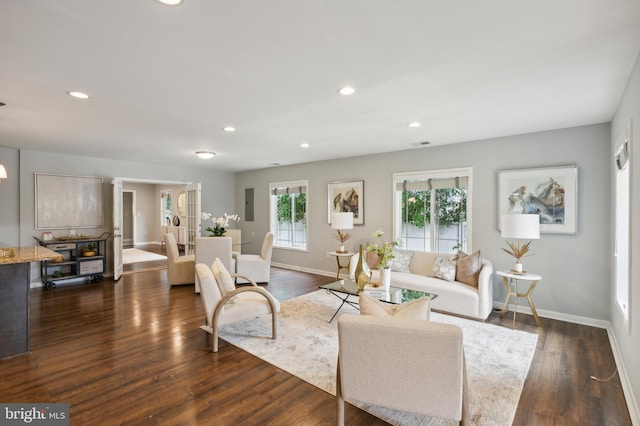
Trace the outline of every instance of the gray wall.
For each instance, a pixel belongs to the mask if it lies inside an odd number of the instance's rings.
[[[615,285],[610,288],[611,321],[614,334],[629,380],[625,393],[634,394],[632,412],[640,415],[639,401],[640,395],[640,330],[640,276],[640,225],[640,146],[638,142],[640,135],[640,55],[636,61],[626,88],[611,125],[611,145],[607,153],[608,162],[613,162],[614,145],[623,134],[629,121],[631,120],[631,168],[632,189],[631,194],[631,266],[630,323],[630,334],[626,330],[615,301]],[[613,170],[611,176],[611,193],[614,195]],[[640,418],[635,417],[634,424],[640,424]],[[610,281],[614,281],[614,271],[612,270]],[[613,247],[613,238],[609,240]],[[611,251],[609,257],[613,263]],[[613,204],[613,196],[609,200]]]
[[[98,158],[67,155],[33,151],[0,148],[0,160],[10,174],[9,178],[0,183],[0,242],[5,246],[30,246],[35,244],[33,237],[40,235],[42,231],[35,231],[34,206],[34,172],[84,176],[102,176],[104,180],[104,227],[81,231],[95,235],[112,231],[112,206],[113,198],[111,181],[113,177],[121,177],[169,182],[200,182],[202,186],[202,210],[217,213],[234,210],[235,206],[235,178],[233,173],[223,172],[201,168],[133,162]],[[32,282],[37,283],[40,279],[39,267],[32,266]],[[159,235],[159,217],[157,229]]]
[[[444,146],[438,146],[338,160],[318,162],[239,173],[236,177],[236,195],[238,212],[244,205],[244,188],[255,188],[256,222],[239,224],[244,234],[255,232],[254,246],[268,230],[268,186],[270,182],[309,179],[308,252],[274,249],[273,261],[294,266],[304,270],[336,271],[335,258],[326,256],[326,251],[335,250],[337,245],[327,220],[327,184],[332,181],[364,179],[365,207],[365,224],[354,228],[346,247],[351,250],[370,239],[371,232],[383,227],[389,237],[392,230],[392,174],[398,172],[423,171],[473,166],[473,250],[480,249],[483,255],[493,262],[496,269],[510,269],[513,259],[500,250],[506,246],[497,229],[497,171],[567,165],[578,165],[578,231],[576,235],[543,234],[532,246],[534,255],[525,259],[526,269],[544,276],[534,293],[536,308],[542,313],[587,319],[608,320],[610,305],[610,232],[611,213],[609,208],[610,166],[608,162],[610,127],[607,123],[580,127]],[[504,286],[496,279],[494,283],[495,302],[504,301]]]

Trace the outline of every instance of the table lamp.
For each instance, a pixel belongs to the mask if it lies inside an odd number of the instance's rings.
[[[521,258],[528,254],[531,241],[521,244],[521,239],[526,239],[531,240],[540,238],[540,222],[539,215],[535,214],[504,214],[501,218],[501,237],[507,239],[517,239],[517,243],[511,242],[507,242],[509,249],[503,248],[502,250],[515,258],[516,262],[513,271],[517,273],[523,273]]]
[[[339,253],[345,253],[344,242],[349,239],[351,235],[343,230],[353,228],[353,212],[340,212],[338,213],[331,213],[331,228],[337,231],[333,236],[336,239],[341,243],[339,250],[336,251]]]

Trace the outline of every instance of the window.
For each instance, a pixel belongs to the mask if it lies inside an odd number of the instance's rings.
[[[401,247],[411,250],[439,252],[470,251],[471,247],[471,186],[472,168],[464,168],[438,171],[394,174],[394,238],[400,241]]]
[[[270,184],[270,225],[271,231],[274,235],[274,247],[287,248],[306,250],[307,246],[307,181],[296,181],[294,182],[274,183]]]
[[[161,224],[170,226],[172,223],[172,191],[161,191]]]
[[[629,150],[630,132],[629,126],[624,136],[616,151],[614,157],[616,169],[615,186],[615,250],[614,254],[615,262],[615,281],[617,305],[622,315],[625,326],[630,330],[629,323],[630,310],[629,301],[630,263],[630,185],[630,154]]]

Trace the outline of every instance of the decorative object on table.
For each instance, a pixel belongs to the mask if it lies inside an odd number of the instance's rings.
[[[82,248],[81,251],[81,255],[84,257],[91,257],[97,255],[97,243],[90,243]]]
[[[360,181],[351,181],[333,182],[328,184],[328,219],[331,224],[331,213],[342,213],[351,212],[353,215],[353,225],[364,225],[364,181]]]
[[[502,216],[502,224],[501,237],[507,239],[517,239],[517,243],[511,242],[506,242],[510,249],[502,248],[502,250],[516,259],[513,271],[516,273],[523,273],[521,258],[528,255],[531,241],[521,244],[521,239],[527,239],[531,240],[540,238],[540,228],[539,215],[535,214],[506,214]]]
[[[499,231],[502,227],[501,218],[503,214],[538,214],[540,218],[540,233],[551,233],[572,234],[577,232],[577,165],[533,169],[498,171],[499,193]]]
[[[363,290],[365,286],[369,283],[371,276],[371,272],[365,258],[364,253],[363,245],[360,243],[359,250],[359,256],[354,275],[359,290]]]
[[[373,253],[377,254],[378,258],[379,258],[378,267],[380,279],[379,280],[379,286],[383,288],[388,288],[390,285],[390,261],[395,258],[394,247],[398,246],[398,242],[396,241],[385,242],[382,237],[385,233],[381,228],[373,233],[373,236],[380,239],[380,244],[373,244],[368,246],[367,251]]]
[[[4,249],[0,249],[0,258],[7,258],[14,257],[15,255],[15,249],[13,248],[2,248]]]
[[[178,226],[180,226],[180,219],[177,215],[173,217],[173,225],[177,227]]]
[[[333,236],[336,239],[341,242],[339,249],[335,251],[338,253],[346,253],[344,242],[348,240],[351,236],[351,234],[347,232],[344,232],[344,230],[353,228],[353,212],[331,212],[331,228],[337,231]]]
[[[42,240],[45,241],[51,241],[53,240],[53,236],[52,232],[48,231],[44,232],[43,232],[42,236]]]
[[[210,213],[202,212],[201,217],[202,221],[208,220],[212,220],[215,226],[213,227],[207,227],[206,229],[210,234],[210,236],[223,236],[225,233],[230,221],[234,221],[236,222],[240,221],[240,217],[236,214],[230,214],[226,213],[221,217],[217,218],[212,216]]]

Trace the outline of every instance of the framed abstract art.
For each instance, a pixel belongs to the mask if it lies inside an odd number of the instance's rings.
[[[577,190],[578,182],[577,165],[567,166],[514,170],[498,171],[498,228],[501,229],[500,218],[502,214],[540,214],[540,232],[548,233],[573,234],[577,232]]]

